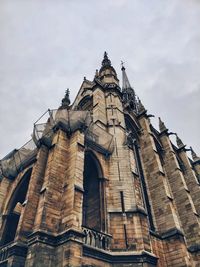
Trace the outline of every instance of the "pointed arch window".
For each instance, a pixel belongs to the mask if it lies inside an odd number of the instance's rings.
[[[103,177],[101,169],[99,162],[92,152],[86,152],[85,156],[84,169],[84,177],[83,184],[84,188],[83,205],[83,226],[97,231],[101,231],[104,232],[105,230],[105,200],[104,183],[102,177]]]
[[[88,95],[88,96],[83,97],[81,101],[79,102],[78,106],[78,110],[83,110],[87,111],[85,110],[91,111],[93,107],[93,97]]]
[[[1,245],[4,245],[11,242],[15,239],[17,229],[20,217],[22,205],[25,202],[29,184],[32,171],[32,169],[29,169],[24,175],[20,182],[17,186],[10,199],[7,210],[6,215],[4,215],[4,221],[2,225]]]

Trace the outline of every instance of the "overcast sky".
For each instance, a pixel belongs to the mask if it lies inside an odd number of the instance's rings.
[[[19,148],[30,139],[34,121],[45,111],[49,108],[58,108],[66,88],[70,88],[72,101],[74,99],[85,76],[89,79],[93,79],[96,68],[100,67],[104,51],[106,50],[121,81],[120,60],[125,61],[125,65],[129,79],[148,111],[156,116],[152,121],[157,128],[157,116],[161,116],[170,131],[177,132],[185,144],[193,146],[194,150],[200,154],[200,125],[199,121],[200,105],[200,0],[87,0],[39,0],[0,0],[0,7],[0,130],[0,159],[14,148]]]

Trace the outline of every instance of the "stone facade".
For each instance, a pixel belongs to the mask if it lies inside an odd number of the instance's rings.
[[[152,126],[149,115],[129,83],[124,67],[122,65],[123,85],[121,90],[117,74],[105,52],[100,71],[96,73],[93,81],[84,80],[73,104],[70,105],[68,90],[58,110],[48,111],[48,115],[43,124],[39,121],[34,124],[33,139],[19,150],[14,150],[1,161],[0,204],[0,236],[1,240],[0,255],[0,266],[28,267],[37,266],[105,267],[152,266],[167,267],[200,266],[200,159],[191,148],[192,159],[188,158],[187,149],[179,138],[176,146],[171,142],[168,130],[161,120],[159,132]]]

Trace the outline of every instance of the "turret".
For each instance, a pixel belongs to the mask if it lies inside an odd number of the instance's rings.
[[[100,69],[98,78],[100,79],[103,84],[107,84],[109,85],[111,84],[119,86],[119,81],[117,77],[117,74],[111,63],[110,59],[108,57],[107,52],[104,52],[104,57],[102,63],[102,65]]]

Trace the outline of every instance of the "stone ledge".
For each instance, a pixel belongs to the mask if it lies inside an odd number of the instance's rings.
[[[77,242],[82,242],[81,238],[85,237],[85,234],[83,233],[73,229],[70,229],[58,235],[54,235],[50,233],[39,231],[32,233],[28,238],[28,246],[30,246],[36,243],[42,243],[47,245],[56,247],[70,240],[74,240]]]
[[[192,165],[200,164],[200,158],[199,160],[194,161],[193,160]]]
[[[76,191],[83,193],[86,192],[83,190],[85,189],[77,185],[74,185],[75,192]]]
[[[110,213],[123,214],[121,213],[128,214],[133,214],[137,213],[141,215],[147,216],[147,213],[146,212],[143,208],[139,207],[135,207],[135,208],[128,210],[124,211],[126,212],[118,211],[107,211]]]
[[[155,266],[156,266],[157,260],[158,259],[156,256],[145,251],[142,251],[138,253],[134,252],[129,252],[131,251],[125,252],[116,252],[106,251],[92,247],[87,245],[83,245],[83,256],[88,257],[94,258],[100,260],[106,261],[110,263],[122,263],[149,263]]]
[[[188,251],[191,253],[195,253],[200,252],[200,244],[196,244],[194,245],[193,245],[189,247],[188,246]]]
[[[21,242],[20,243],[16,242],[12,242],[10,243],[5,245],[1,247],[0,248],[0,264],[6,261],[9,257],[14,256],[19,256],[25,258],[27,254],[27,251],[28,249],[26,244]]]
[[[184,237],[184,235],[182,231],[176,228],[172,228],[174,229],[171,229],[163,233],[160,233],[160,234],[156,232],[154,232],[150,230],[150,234],[161,240],[163,240],[175,237],[177,238],[182,237]]]

